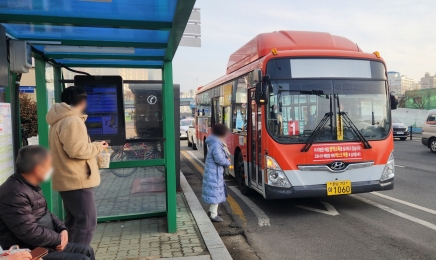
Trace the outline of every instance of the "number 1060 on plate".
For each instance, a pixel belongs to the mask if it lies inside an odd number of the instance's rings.
[[[327,182],[327,195],[329,196],[334,195],[338,195],[351,194],[351,181],[335,181],[331,182]]]

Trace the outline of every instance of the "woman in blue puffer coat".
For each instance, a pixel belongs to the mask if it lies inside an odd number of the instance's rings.
[[[208,147],[208,151],[205,162],[205,171],[203,176],[202,197],[205,203],[211,204],[209,211],[210,219],[214,222],[220,222],[224,221],[218,216],[218,204],[226,201],[226,195],[224,179],[224,168],[230,167],[229,153],[225,141],[227,135],[229,131],[225,125],[221,124],[215,124],[212,128],[212,135],[205,140]]]

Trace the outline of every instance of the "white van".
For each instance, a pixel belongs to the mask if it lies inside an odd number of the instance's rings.
[[[434,153],[436,153],[436,110],[429,110],[429,111],[426,117],[426,121],[424,123],[422,130],[422,144],[428,147]]]

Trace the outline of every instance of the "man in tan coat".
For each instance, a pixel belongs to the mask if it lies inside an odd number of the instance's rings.
[[[87,103],[87,94],[82,88],[73,86],[64,90],[61,96],[62,103],[53,104],[46,117],[47,122],[50,126],[49,137],[49,142],[53,158],[53,166],[54,170],[52,180],[53,189],[59,192],[63,201],[66,213],[65,224],[69,231],[69,241],[75,243],[90,244],[97,224],[97,215],[93,188],[100,184],[100,175],[96,159],[96,157],[101,151],[109,145],[105,142],[97,142],[91,143],[87,131],[85,123],[87,117],[84,113]]]

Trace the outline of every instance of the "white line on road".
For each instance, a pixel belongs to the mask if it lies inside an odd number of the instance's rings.
[[[429,228],[436,231],[436,225],[418,218],[412,216],[393,209],[391,208],[378,203],[362,197],[355,195],[348,195],[350,196],[365,203],[366,203],[381,209],[385,211],[395,215],[411,221]]]
[[[394,201],[401,204],[414,208],[430,213],[436,215],[436,211],[431,209],[414,204],[409,202],[394,198],[395,197],[388,196],[381,193],[375,192],[371,192],[371,194],[384,198],[389,200]]]
[[[330,204],[326,202],[321,202],[325,207],[328,210],[322,210],[305,206],[299,205],[294,207],[296,207],[304,209],[311,211],[328,215],[333,216],[339,215],[339,214],[335,208]]]
[[[256,216],[258,220],[258,225],[261,226],[270,226],[270,220],[269,218],[264,211],[259,208],[255,203],[245,196],[241,194],[241,193],[237,187],[233,186],[229,186],[229,187],[240,199],[244,201],[244,202],[253,212]]]
[[[395,165],[396,167],[405,168],[405,166],[399,165]]]
[[[204,163],[198,158],[196,156],[194,153],[195,152],[189,151],[185,151],[188,153],[199,163],[203,166],[204,166]]]

